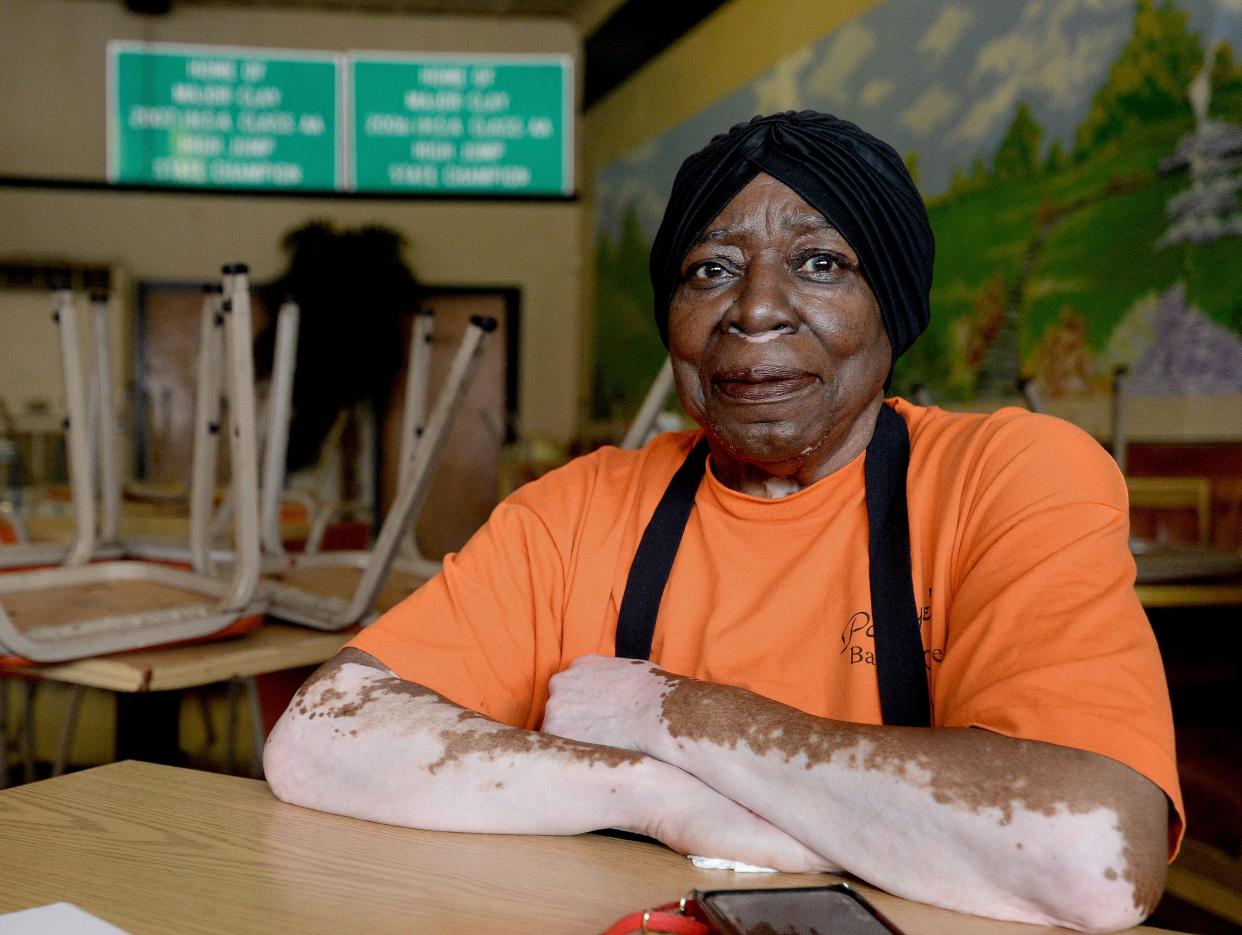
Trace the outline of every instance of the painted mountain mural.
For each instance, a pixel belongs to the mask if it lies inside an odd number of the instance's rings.
[[[991,0],[889,0],[787,58],[741,89],[604,168],[598,176],[596,338],[592,415],[615,418],[634,409],[664,356],[652,322],[645,258],[678,163],[714,133],[756,113],[809,107],[851,118],[902,151],[926,199],[937,243],[930,329],[898,363],[894,389],[907,394],[920,384],[939,402],[1014,396],[1019,379],[1032,378],[1045,398],[1106,394],[1115,367],[1128,367],[1130,391],[1147,395],[1242,393],[1242,61],[1242,0],[1036,0],[999,4]]]

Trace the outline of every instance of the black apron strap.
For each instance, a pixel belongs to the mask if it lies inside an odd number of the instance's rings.
[[[888,405],[882,405],[873,437],[867,447],[865,459],[865,479],[869,537],[869,569],[873,629],[883,724],[902,726],[930,726],[931,719],[921,626],[914,597],[906,490],[909,455],[909,433],[903,418]]]
[[[929,726],[931,721],[920,623],[916,611],[911,567],[906,492],[909,440],[905,422],[891,407],[883,405],[864,461],[869,534],[870,586],[882,717],[885,724],[908,726]],[[661,599],[706,466],[708,447],[705,438],[694,447],[673,477],[644,532],[629,573],[619,615],[615,646],[616,657],[648,659]]]
[[[619,614],[615,645],[617,658],[649,658],[658,610],[685,527],[693,507],[697,489],[704,474],[709,447],[704,437],[690,452],[671,480],[644,532],[630,570]]]

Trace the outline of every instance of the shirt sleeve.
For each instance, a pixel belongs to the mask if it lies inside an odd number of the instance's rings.
[[[954,583],[945,654],[933,693],[937,724],[970,726],[1098,753],[1128,765],[1163,789],[1171,803],[1170,850],[1175,853],[1185,826],[1176,766],[1171,710],[1163,668],[1154,635],[1134,590],[1135,568],[1128,546],[1128,509],[1124,481],[1112,460],[1093,439],[1061,420],[1025,414],[1001,419],[969,458],[953,564]]]
[[[528,485],[500,504],[460,553],[446,555],[441,572],[355,637],[348,645],[371,654],[401,678],[424,685],[456,703],[512,726],[532,728],[536,684],[543,684],[559,669],[561,623],[569,539],[573,536],[574,503],[580,499],[582,467],[569,466]],[[560,503],[561,510],[545,510],[550,499]]]

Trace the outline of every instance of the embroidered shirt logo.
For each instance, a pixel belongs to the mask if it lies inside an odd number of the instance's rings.
[[[870,614],[865,611],[857,611],[850,617],[841,635],[842,647],[840,654],[849,654],[849,665],[863,663],[875,666],[874,645],[874,624]]]
[[[860,610],[851,615],[841,633],[842,647],[838,655],[847,655],[850,666],[858,663],[875,666],[874,622],[869,612]],[[932,620],[931,591],[929,587],[926,603],[918,609],[915,624],[921,628]],[[925,665],[930,672],[933,663],[941,663],[945,650],[941,647],[925,650]]]

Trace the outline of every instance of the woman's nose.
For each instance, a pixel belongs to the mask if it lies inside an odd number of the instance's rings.
[[[798,328],[798,319],[778,271],[757,264],[747,271],[741,282],[741,287],[722,319],[721,326],[726,333],[764,340],[786,333],[793,333]]]

